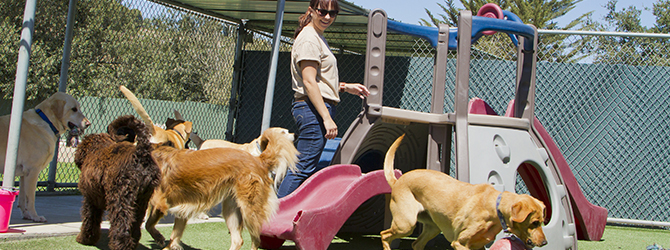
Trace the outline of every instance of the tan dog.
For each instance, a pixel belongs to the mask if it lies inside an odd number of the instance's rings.
[[[46,168],[53,158],[56,144],[65,131],[70,130],[69,137],[79,135],[91,124],[81,111],[79,103],[71,96],[62,92],[58,92],[39,104],[33,109],[29,109],[23,113],[15,175],[20,176],[19,206],[24,219],[28,219],[38,222],[46,222],[46,218],[38,215],[35,209],[35,193],[39,175],[42,170]],[[4,170],[10,115],[0,117],[0,172]]]
[[[119,86],[120,90],[129,101],[135,110],[145,123],[149,129],[151,136],[151,143],[159,144],[169,142],[175,147],[179,149],[184,149],[192,131],[192,122],[185,121],[177,111],[175,111],[175,116],[176,120],[169,118],[166,123],[166,130],[160,127],[155,125],[150,117],[135,95],[124,86]]]
[[[261,143],[261,137],[265,136],[271,138],[279,138],[280,135],[293,142],[295,138],[293,133],[290,133],[288,129],[283,128],[279,127],[271,127],[264,131],[262,135],[248,143],[242,144],[235,143],[224,140],[214,139],[204,140],[198,147],[198,149],[204,149],[221,147],[234,148],[242,150],[248,152],[255,156],[259,156],[264,149]],[[264,134],[269,133],[266,135]]]
[[[197,143],[198,139],[193,139],[193,137],[197,137],[196,133],[190,135],[193,140],[200,150],[212,148],[235,148],[249,153],[254,156],[259,156],[265,149],[270,141],[275,140],[279,140],[283,141],[282,144],[291,145],[294,140],[294,134],[289,132],[288,129],[277,127],[272,127],[265,130],[261,135],[250,142],[243,144],[239,144],[223,140],[213,139],[203,141],[201,144]],[[276,189],[277,188],[285,176],[287,169],[277,169],[274,179]],[[297,168],[292,168],[291,171],[297,171]]]
[[[202,150],[177,149],[166,146],[160,146],[151,153],[161,169],[163,178],[159,187],[155,190],[150,202],[152,208],[145,227],[159,245],[163,245],[165,239],[155,228],[156,224],[168,211],[176,216],[170,243],[166,249],[181,249],[180,241],[188,219],[201,214],[222,202],[222,216],[225,220],[231,236],[231,249],[240,249],[243,243],[241,232],[243,226],[249,231],[252,241],[251,250],[260,246],[260,227],[273,216],[278,208],[278,199],[273,189],[273,183],[269,176],[270,171],[278,169],[292,169],[297,161],[297,151],[290,140],[269,140],[265,150],[258,156],[253,156],[247,152],[232,148],[213,148]]]
[[[529,247],[540,247],[547,244],[543,229],[545,207],[542,202],[528,195],[520,195],[509,192],[500,192],[496,190],[490,184],[471,184],[459,181],[442,172],[423,169],[417,169],[408,172],[397,179],[393,173],[394,155],[404,136],[397,139],[389,149],[384,162],[384,171],[387,180],[392,189],[390,207],[393,217],[391,228],[381,232],[381,238],[384,249],[389,250],[391,240],[410,235],[418,221],[424,225],[422,233],[412,245],[413,249],[423,249],[428,241],[436,236],[441,232],[455,250],[476,249],[485,249],[485,245],[494,240],[497,234],[504,229],[514,234]],[[503,222],[509,228],[503,228]]]

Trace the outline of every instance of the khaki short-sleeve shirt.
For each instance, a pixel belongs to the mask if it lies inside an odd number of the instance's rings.
[[[295,92],[293,96],[297,99],[306,97],[306,93],[304,89],[302,74],[299,64],[301,61],[308,60],[315,61],[320,65],[317,69],[317,82],[323,98],[336,102],[340,102],[339,95],[339,79],[337,61],[334,55],[330,49],[324,37],[320,35],[311,26],[305,26],[296,38],[291,53],[291,62],[292,88]]]

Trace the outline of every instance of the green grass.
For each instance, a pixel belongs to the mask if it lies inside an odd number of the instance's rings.
[[[79,179],[80,171],[76,166],[76,164],[69,162],[58,162],[57,166],[56,183],[77,183]],[[43,170],[39,173],[38,181],[43,182],[48,181],[49,166]],[[19,181],[20,176],[15,176],[15,181]],[[2,176],[2,173],[0,173],[0,176]]]
[[[670,247],[670,230],[607,226],[602,240],[597,242],[579,241],[578,249],[582,250],[621,249],[644,250],[648,246],[656,243],[666,248]],[[188,225],[183,237],[182,245],[185,250],[202,249],[228,249],[230,238],[224,223],[202,223]],[[20,240],[0,240],[0,250],[28,249],[63,250],[73,250],[82,249],[86,250],[99,249],[108,249],[106,232],[96,246],[84,246],[77,243],[74,235],[70,236],[49,237]],[[336,250],[381,249],[379,235],[347,236],[339,235],[328,248]],[[138,250],[155,249],[160,249],[151,238],[147,232],[143,230],[142,237]],[[425,248],[429,250],[438,249],[449,249],[446,241],[437,241],[437,245]],[[399,249],[411,249],[410,245],[413,239],[408,238],[401,241]],[[169,237],[172,227],[162,227],[158,230],[165,236]],[[248,249],[250,245],[249,235],[243,234],[245,242],[243,249]],[[281,249],[296,249],[291,242],[286,242]]]
[[[58,162],[57,166],[56,183],[77,183],[79,179],[80,171],[76,166],[77,165],[73,163],[63,162]],[[41,171],[40,173],[38,181],[48,181],[49,168],[48,167]],[[18,181],[18,176],[15,180]]]

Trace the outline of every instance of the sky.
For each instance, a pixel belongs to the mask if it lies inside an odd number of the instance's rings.
[[[419,24],[419,20],[429,18],[424,9],[428,9],[434,14],[444,13],[437,3],[445,5],[445,0],[406,0],[402,1],[396,0],[346,0],[350,2],[367,9],[371,9],[380,8],[384,9],[389,17],[401,22],[413,24]],[[607,10],[603,7],[609,0],[584,0],[577,4],[575,8],[562,18],[556,19],[561,27],[583,14],[593,10],[593,17],[596,21],[603,22]],[[656,0],[618,0],[617,5],[617,10],[621,10],[629,6],[633,6],[642,11],[641,17],[643,26],[652,27],[655,22],[655,18],[650,10],[648,11],[643,8],[651,9]],[[462,7],[459,0],[454,0],[458,7]]]

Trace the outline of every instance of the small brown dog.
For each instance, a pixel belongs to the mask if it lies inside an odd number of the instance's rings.
[[[543,229],[545,207],[542,202],[528,195],[520,195],[508,192],[500,192],[496,190],[490,184],[471,184],[459,181],[442,172],[423,169],[418,169],[407,172],[397,179],[393,173],[394,155],[404,136],[397,139],[389,149],[385,157],[384,170],[386,178],[392,189],[391,199],[389,208],[393,216],[391,227],[381,232],[382,243],[385,250],[389,250],[391,241],[411,234],[417,222],[421,222],[424,226],[422,232],[412,245],[413,249],[424,249],[427,242],[442,232],[455,250],[476,249],[485,249],[485,245],[494,240],[497,234],[504,229],[514,234],[529,247],[540,247],[547,244]],[[503,228],[503,224],[507,224],[508,228]]]
[[[140,239],[141,233],[141,226],[149,200],[160,181],[160,171],[151,154],[153,147],[149,142],[149,133],[144,123],[131,115],[118,117],[108,127],[108,133],[92,134],[86,136],[77,150],[75,156],[75,163],[81,171],[80,178],[78,185],[83,197],[81,212],[82,222],[81,229],[75,241],[85,245],[95,245],[101,237],[101,223],[106,209],[110,223],[109,238],[109,249],[135,249]]]
[[[166,142],[170,142],[175,147],[179,149],[185,148],[193,126],[192,122],[185,121],[177,111],[174,111],[176,120],[169,118],[166,123],[166,130],[153,124],[153,121],[134,94],[124,86],[119,86],[120,90],[129,101],[138,114],[146,124],[152,137],[151,138],[151,143],[161,144]]]
[[[222,202],[222,216],[225,220],[231,236],[231,249],[240,249],[243,243],[241,232],[243,226],[249,231],[252,241],[252,249],[256,249],[260,244],[260,232],[262,224],[266,222],[275,214],[279,204],[269,172],[278,168],[293,169],[297,160],[297,151],[290,140],[268,140],[264,151],[258,156],[253,156],[247,152],[232,148],[214,148],[202,150],[177,149],[167,146],[160,146],[154,150],[152,154],[161,168],[163,176],[160,186],[156,189],[150,203],[152,208],[145,227],[159,245],[164,245],[165,239],[154,226],[168,211],[176,217],[168,249],[181,249],[180,241],[188,219],[207,211]]]

